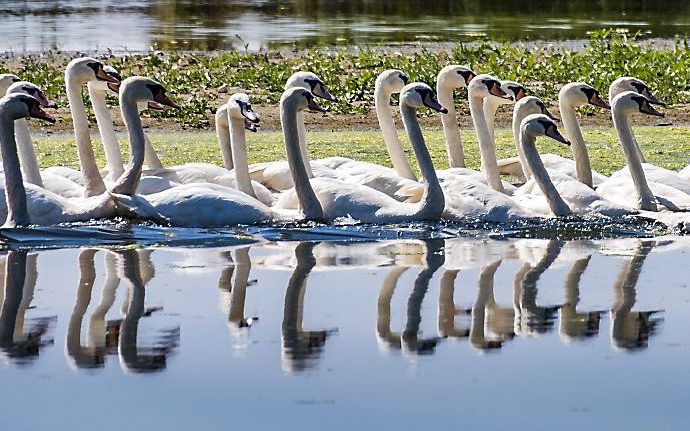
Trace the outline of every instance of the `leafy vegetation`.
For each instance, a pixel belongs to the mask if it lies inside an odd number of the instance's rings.
[[[414,80],[435,84],[435,77],[442,66],[455,63],[469,65],[478,73],[491,72],[503,79],[515,79],[525,84],[532,92],[548,101],[554,99],[560,86],[570,81],[585,81],[604,91],[615,78],[624,75],[635,76],[646,81],[662,99],[671,103],[690,103],[690,48],[687,40],[676,39],[671,49],[657,49],[638,40],[638,35],[621,31],[607,30],[591,33],[588,46],[579,51],[569,51],[561,47],[499,43],[480,41],[469,44],[459,44],[449,50],[432,51],[423,48],[413,52],[395,52],[374,48],[335,51],[324,49],[303,50],[296,54],[276,51],[254,53],[237,51],[218,53],[171,53],[156,52],[118,57],[106,54],[104,61],[120,70],[124,76],[143,75],[157,79],[182,101],[182,110],[158,112],[149,115],[170,117],[186,127],[201,128],[208,127],[211,114],[230,92],[240,89],[250,92],[255,104],[277,104],[286,79],[297,70],[310,70],[320,76],[340,99],[338,103],[330,104],[335,113],[365,113],[373,106],[373,84],[378,73],[389,68],[400,68]],[[10,71],[44,88],[49,95],[66,105],[63,77],[63,71],[70,58],[64,54],[50,52],[37,56],[0,59],[0,73]]]
[[[341,156],[345,154],[355,159],[390,165],[380,132],[367,131],[363,132],[314,132],[309,134],[309,151],[313,159],[331,156]],[[207,162],[223,165],[215,134],[208,132],[181,132],[149,135],[164,164],[168,166],[192,161]],[[678,169],[689,164],[690,142],[687,138],[688,129],[683,127],[641,127],[635,130],[648,162],[672,169]],[[593,168],[606,175],[623,167],[625,163],[621,146],[613,129],[584,129],[584,136],[590,144],[589,151]],[[59,165],[78,167],[76,148],[72,136],[40,136],[35,139],[40,162],[43,167]],[[285,151],[281,134],[277,132],[262,132],[248,135],[247,140],[250,163],[262,162],[285,159]],[[447,168],[447,161],[443,133],[439,129],[424,132],[436,169]],[[478,168],[480,159],[475,135],[472,131],[463,129],[462,135],[468,166]],[[497,135],[497,151],[500,158],[516,155],[509,130],[498,130]],[[570,148],[551,140],[543,138],[537,142],[540,153],[555,153],[565,156],[570,156]],[[98,141],[93,141],[100,167],[105,165],[103,151]],[[409,144],[406,148],[410,160],[414,160]],[[127,155],[127,149],[122,138],[122,152]],[[342,148],[347,142],[347,152]]]

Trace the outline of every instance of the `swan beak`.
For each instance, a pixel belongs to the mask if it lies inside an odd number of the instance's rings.
[[[119,83],[120,81],[115,77],[107,73],[104,69],[101,63],[99,65],[96,72],[96,78],[99,80],[108,82],[113,83]]]
[[[552,120],[556,121],[560,121],[560,118],[557,117],[553,114],[547,109],[545,108],[543,112],[543,114],[547,116]]]
[[[326,109],[322,107],[317,103],[313,97],[310,97],[308,101],[308,109],[312,111],[324,113],[326,112]]]
[[[180,109],[180,106],[171,100],[165,93],[161,91],[154,95],[154,101],[161,104],[162,105],[168,106],[174,109]]]
[[[505,99],[509,100],[513,99],[501,88],[499,83],[495,82],[497,83],[494,83],[489,91],[492,95]]]
[[[147,104],[148,109],[149,109],[157,111],[162,111],[165,109],[161,104],[151,101],[147,102]]]
[[[117,94],[119,94],[120,83],[109,82],[107,85],[110,90]]]
[[[257,132],[259,127],[257,123],[251,121],[245,118],[244,121],[244,128],[249,131],[253,132]]]
[[[568,146],[572,144],[562,136],[555,126],[551,127],[549,127],[546,131],[546,136],[550,137],[551,138]]]
[[[314,86],[312,93],[316,96],[322,98],[331,102],[337,102],[338,100],[326,89],[324,84],[321,82],[317,82]]]
[[[39,105],[34,105],[30,110],[30,117],[44,120],[50,123],[55,123],[56,119],[43,110]]]
[[[38,100],[41,105],[41,106],[49,108],[55,109],[59,106],[56,103],[47,99],[43,93],[39,91],[32,94],[33,97]]]
[[[656,97],[655,97],[646,87],[643,92],[643,96],[645,96],[649,101],[649,103],[658,105],[663,107],[667,107],[666,103],[661,101]]]
[[[644,101],[641,106],[639,111],[645,114],[659,117],[663,117],[666,115],[665,114],[659,111],[652,106],[651,106],[650,102],[646,101]]]
[[[611,109],[610,105],[599,96],[598,94],[594,93],[592,97],[590,98],[589,103],[594,106],[600,107],[606,109]]]

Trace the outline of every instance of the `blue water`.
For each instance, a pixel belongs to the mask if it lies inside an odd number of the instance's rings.
[[[572,221],[553,230],[495,226],[490,232],[471,227],[410,225],[382,229],[369,226],[291,226],[218,230],[175,229],[121,224],[3,231],[8,250],[0,254],[0,430],[140,429],[203,430],[296,428],[314,430],[449,428],[488,429],[557,427],[561,429],[679,429],[686,423],[683,405],[690,374],[683,365],[690,352],[690,270],[687,264],[690,238],[659,234],[653,226],[623,225],[599,229]]]

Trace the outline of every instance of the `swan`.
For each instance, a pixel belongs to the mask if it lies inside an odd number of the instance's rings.
[[[293,187],[290,171],[287,161],[252,164],[249,168],[252,179],[259,182],[270,189],[280,192],[287,190]],[[311,91],[314,96],[333,102],[338,101],[327,89],[325,83],[313,73],[300,71],[291,75],[286,82],[285,89],[300,88]],[[299,113],[297,118],[300,147],[303,163],[307,172],[308,178],[314,178],[315,172],[317,177],[338,178],[332,168],[318,163],[310,164],[306,138],[306,131],[303,113]],[[346,158],[339,158],[343,162],[351,160]],[[329,165],[336,160],[330,159]]]
[[[41,109],[39,101],[28,95],[19,93],[6,96],[0,100],[0,142],[3,159],[5,188],[5,198],[7,206],[6,220],[3,227],[8,228],[33,224],[44,225],[111,217],[116,214],[116,207],[115,202],[109,194],[105,193],[93,197],[74,199],[67,199],[35,185],[23,183],[14,131],[14,120],[31,117],[45,120],[54,123],[54,119]]]
[[[623,148],[626,161],[628,166],[627,175],[621,174],[614,174],[597,188],[600,195],[624,207],[631,207],[654,212],[658,210],[679,211],[690,211],[690,195],[663,182],[659,182],[648,177],[646,172],[636,154],[634,136],[629,120],[630,115],[638,112],[644,114],[663,117],[663,114],[652,107],[649,100],[643,96],[633,91],[629,91],[619,94],[612,102],[612,112],[614,125]]]
[[[296,192],[298,196],[302,195],[301,202],[308,201],[322,211],[322,218],[329,220],[346,217],[365,223],[395,223],[440,219],[444,206],[444,197],[440,186],[416,116],[416,110],[425,106],[443,114],[447,111],[436,100],[433,90],[425,84],[419,83],[407,84],[402,90],[400,97],[400,105],[403,121],[422,173],[425,190],[422,198],[419,203],[407,203],[401,202],[373,189],[326,178],[316,178],[309,182],[305,180],[305,171],[296,168],[302,161],[298,154],[290,154],[290,150],[298,139],[297,129],[296,112],[313,105],[313,98],[309,92],[292,89],[285,93],[281,101],[281,116],[293,181],[297,185]],[[281,205],[280,198],[276,205]],[[309,195],[308,200],[303,195]],[[308,212],[303,205],[303,211]]]
[[[110,82],[118,82],[117,78],[111,76],[105,71],[102,63],[90,57],[83,57],[72,60],[66,68],[65,79],[68,101],[69,101],[79,158],[82,172],[64,167],[51,167],[44,171],[52,174],[61,175],[85,186],[84,196],[88,197],[100,195],[105,192],[105,184],[101,176],[96,163],[90,137],[88,119],[82,96],[82,88],[88,81],[99,80]]]
[[[483,111],[492,140],[495,142],[495,119],[498,108],[504,105],[513,105],[527,95],[525,87],[515,81],[501,80],[500,83],[501,88],[510,98],[501,98],[489,96],[484,99]]]
[[[577,120],[576,108],[587,104],[607,109],[611,107],[602,99],[598,91],[588,84],[580,82],[573,82],[563,86],[559,92],[559,105],[563,126],[570,140],[573,154],[573,160],[553,154],[545,154],[541,156],[544,164],[549,172],[564,174],[576,178],[589,187],[594,187],[606,180],[605,176],[592,171],[584,138]],[[519,165],[519,157],[501,160],[499,164],[501,173],[508,173],[528,179],[531,178],[524,173]]]
[[[10,86],[14,83],[21,81],[21,79],[17,75],[6,73],[2,73],[4,74],[0,74],[0,95],[4,95]]]
[[[560,217],[575,214],[598,215],[608,217],[619,217],[636,213],[623,207],[608,201],[581,182],[568,175],[556,173],[549,173],[540,157],[535,145],[536,137],[542,134],[567,145],[571,144],[559,133],[554,121],[544,114],[530,114],[520,122],[520,150],[538,188],[538,192],[528,193],[522,193],[520,189],[512,196],[516,202],[529,209],[532,214],[543,216],[553,215]],[[532,188],[528,183],[526,188]]]
[[[476,75],[471,69],[465,66],[457,65],[449,65],[440,70],[437,76],[437,95],[440,103],[448,110],[448,114],[441,114],[441,119],[443,127],[448,158],[450,168],[465,168],[464,154],[457,117],[453,95],[454,90],[458,88],[466,88]]]

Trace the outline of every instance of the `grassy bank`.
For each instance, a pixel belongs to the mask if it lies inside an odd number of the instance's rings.
[[[471,44],[459,44],[450,50],[432,51],[424,49],[402,53],[376,48],[365,48],[343,51],[313,49],[290,53],[276,51],[255,53],[234,51],[217,54],[154,53],[119,57],[104,55],[104,61],[118,68],[124,76],[145,75],[159,80],[181,101],[182,110],[150,114],[166,117],[187,128],[208,128],[212,112],[234,91],[242,89],[251,93],[254,103],[258,105],[275,105],[280,97],[285,80],[296,70],[310,70],[319,75],[331,88],[340,101],[329,106],[333,113],[364,114],[369,112],[373,104],[373,88],[376,75],[387,68],[398,68],[406,72],[412,80],[421,81],[434,85],[436,75],[442,66],[453,63],[470,65],[478,73],[490,72],[502,79],[514,79],[526,84],[530,91],[548,101],[553,101],[561,84],[573,81],[585,81],[604,91],[615,78],[624,75],[636,76],[648,82],[661,98],[670,103],[690,103],[690,47],[686,40],[677,40],[670,49],[655,49],[626,33],[604,31],[592,34],[586,48],[576,52],[546,45],[537,48],[523,45],[500,44],[483,41]],[[41,86],[63,106],[67,106],[63,80],[64,68],[73,55],[50,52],[35,56],[20,57],[9,55],[0,58],[0,72],[12,72]]]
[[[309,149],[313,159],[331,156],[346,156],[361,160],[390,165],[379,131],[363,132],[315,132],[309,134]],[[207,132],[182,132],[167,134],[151,134],[150,138],[167,166],[194,161],[209,162],[221,165],[222,161],[215,134]],[[654,164],[672,169],[678,169],[687,165],[690,157],[690,129],[683,127],[639,127],[636,132],[648,161]],[[585,129],[584,134],[590,145],[589,150],[593,168],[605,175],[624,166],[625,162],[620,144],[614,131],[609,128]],[[57,136],[40,136],[35,138],[37,149],[42,167],[60,165],[78,167],[78,161],[73,136],[61,135]],[[285,159],[285,151],[281,134],[276,132],[261,132],[247,135],[247,141],[250,163]],[[424,134],[437,169],[448,167],[442,130],[430,130]],[[462,129],[462,134],[468,165],[476,169],[479,165],[479,154],[475,135],[471,130]],[[516,155],[509,130],[498,130],[497,135],[497,150],[500,158]],[[549,152],[569,156],[570,148],[543,138],[538,141],[538,148],[542,154]],[[97,139],[94,143],[100,166],[104,165],[103,149]],[[406,145],[408,156],[413,160],[411,149]],[[122,151],[126,156],[127,150],[123,143]]]

